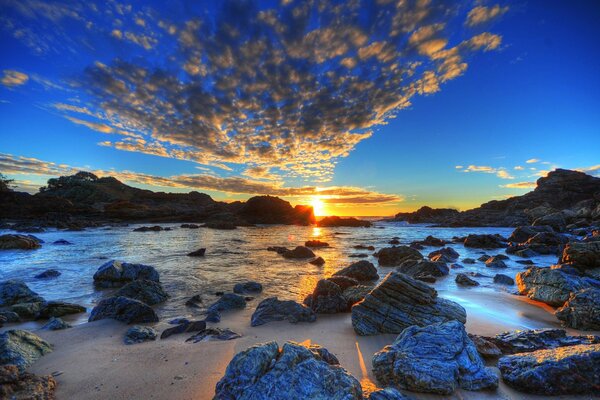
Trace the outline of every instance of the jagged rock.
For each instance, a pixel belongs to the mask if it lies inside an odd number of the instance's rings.
[[[563,347],[558,349],[540,350],[528,353],[511,355],[500,358],[498,365],[505,383],[519,391],[536,394],[551,395],[597,394],[600,387],[600,343],[590,345],[579,345]]]
[[[496,274],[493,279],[493,282],[498,284],[509,285],[514,285],[515,283],[514,279],[506,275],[502,274]]]
[[[4,307],[22,303],[37,303],[42,302],[45,300],[35,292],[33,292],[22,280],[14,279],[0,282],[0,307]]]
[[[532,224],[534,226],[551,226],[554,230],[559,232],[563,231],[566,227],[567,223],[564,216],[561,212],[557,212],[542,216],[534,220]]]
[[[506,251],[509,253],[515,254],[521,257],[529,257],[534,256],[537,254],[559,254],[565,244],[567,243],[568,239],[563,235],[552,232],[539,232],[523,243],[509,246]]]
[[[40,240],[31,235],[11,234],[6,234],[4,235],[0,235],[0,250],[10,250],[14,249],[29,250],[40,248],[41,247]]]
[[[520,353],[526,353],[539,350],[578,345],[586,345],[600,343],[600,336],[567,336],[565,330],[561,329],[538,329],[536,330],[510,331],[499,334],[494,337],[485,337],[483,338],[495,344],[501,351],[505,355]]]
[[[143,302],[125,297],[119,297],[115,296],[101,300],[96,307],[93,308],[89,318],[89,322],[110,318],[129,324],[134,323],[141,323],[158,322],[159,318],[153,309]]]
[[[150,327],[137,325],[128,329],[125,334],[124,341],[125,344],[128,345],[141,343],[147,341],[151,341],[156,340],[157,334],[156,330]]]
[[[441,322],[423,327],[411,326],[405,329],[392,344],[373,356],[373,371],[378,381],[386,385],[390,385],[417,392],[433,393],[445,395],[450,395],[458,388],[472,391],[498,388],[498,378],[491,368],[486,367],[479,355],[475,346],[467,334],[462,323],[458,321]]]
[[[285,252],[282,254],[284,258],[295,259],[299,259],[312,258],[316,257],[313,251],[307,247],[303,246],[298,246],[293,250],[289,250]]]
[[[122,286],[129,282],[140,279],[144,279],[152,281],[159,282],[159,275],[155,268],[151,266],[140,264],[125,263],[120,261],[112,260],[102,265],[96,272],[93,277],[95,284],[101,287],[117,287]]]
[[[514,243],[524,243],[532,237],[541,232],[547,232],[552,233],[555,231],[549,226],[545,226],[520,226],[516,228],[508,238],[508,241]]]
[[[310,241],[306,241],[304,245],[306,247],[316,248],[325,247],[329,247],[329,244],[325,242],[323,242],[319,240],[308,240]]]
[[[425,276],[440,277],[448,275],[449,271],[446,263],[438,261],[436,262],[422,259],[420,260],[409,260],[402,263],[396,270],[417,279],[421,278]]]
[[[410,260],[421,260],[423,257],[419,251],[408,246],[401,246],[395,247],[393,247],[380,249],[377,254],[378,260],[380,266],[399,266],[404,262]]]
[[[346,276],[338,275],[334,275],[327,279],[328,280],[335,283],[335,284],[339,286],[342,291],[343,291],[350,287],[355,286],[359,284],[358,280]]]
[[[588,242],[572,242],[566,245],[560,258],[559,263],[566,263],[571,264],[577,268],[582,269],[600,268],[600,241],[590,241]]]
[[[594,288],[590,288],[572,294],[564,305],[555,312],[556,317],[569,327],[582,330],[600,330],[600,289]]]
[[[16,366],[21,373],[39,358],[52,351],[52,345],[42,339],[36,335],[28,331],[22,330],[9,330],[0,334],[0,365],[5,365],[12,364]]]
[[[257,326],[265,324],[272,321],[279,321],[286,320],[292,323],[303,322],[314,322],[316,319],[316,315],[310,308],[291,300],[285,301],[278,300],[278,297],[271,297],[262,301],[257,307],[251,318],[251,326]]]
[[[315,313],[330,314],[349,311],[347,301],[342,295],[342,289],[335,283],[327,279],[322,279],[317,284],[312,294],[308,295],[304,301],[304,304],[312,309]]]
[[[553,306],[562,306],[569,298],[571,294],[591,286],[586,280],[573,275],[567,274],[557,269],[532,267],[527,270],[516,275],[516,280],[519,293],[528,297],[534,300],[540,301]]]
[[[322,227],[371,227],[372,223],[368,221],[358,219],[353,217],[343,218],[335,216],[330,216],[322,219],[317,222],[317,226]]]
[[[217,328],[208,328],[201,331],[187,339],[186,338],[186,342],[191,341],[195,343],[209,341],[214,341],[218,340],[220,341],[229,340],[233,340],[241,337],[241,335],[226,328],[225,329]]]
[[[352,323],[355,331],[360,335],[371,335],[383,333],[398,333],[409,326],[414,325],[423,326],[456,319],[464,323],[466,319],[466,312],[459,304],[442,298],[438,298],[436,290],[427,285],[399,272],[394,271],[390,273],[359,303],[352,307]]]
[[[458,285],[465,286],[480,286],[479,282],[476,281],[468,277],[467,275],[461,273],[456,275],[455,281]]]
[[[211,229],[220,230],[233,230],[237,229],[237,226],[235,222],[230,221],[226,221],[212,220],[214,221],[209,221],[205,223],[202,227]]]
[[[482,336],[475,335],[471,334],[468,334],[469,337],[473,342],[478,352],[483,358],[488,359],[494,359],[499,357],[503,354],[500,350],[493,342]]]
[[[51,317],[49,321],[42,327],[42,329],[51,330],[60,330],[65,329],[73,327],[60,318],[56,317]]]
[[[20,372],[16,365],[2,365],[0,368],[0,398],[14,400],[55,400],[55,391],[57,384],[55,380],[51,375],[45,376],[39,376],[25,372]]]
[[[246,301],[244,297],[237,294],[231,293],[226,293],[218,299],[216,302],[211,305],[208,309],[209,312],[218,312],[227,311],[235,309],[242,309],[246,307]]]
[[[507,266],[502,259],[501,260],[498,256],[495,256],[488,258],[485,262],[486,267],[491,268],[507,268]]]
[[[201,257],[205,255],[206,249],[207,248],[199,248],[199,249],[189,253],[187,255],[191,257]]]
[[[261,284],[257,282],[251,281],[246,281],[248,282],[238,283],[234,285],[233,292],[239,294],[254,293],[258,293],[262,292],[263,288]]]
[[[290,203],[282,199],[271,196],[256,196],[247,200],[236,213],[245,221],[252,224],[285,224],[308,225],[315,222],[315,219],[312,207],[299,205],[292,207]]]
[[[201,295],[198,294],[191,297],[191,298],[186,301],[185,305],[189,307],[200,308],[202,304],[202,302]]]
[[[356,285],[358,286],[353,286],[346,289],[342,292],[342,296],[346,299],[349,309],[355,304],[363,300],[366,295],[374,288],[370,286],[360,285]]]
[[[229,364],[223,377],[216,385],[214,400],[247,400],[261,398],[265,398],[284,400],[307,399],[359,400],[363,398],[361,384],[344,369],[336,365],[329,364],[318,352],[293,342],[286,342],[280,350],[276,342],[269,343],[253,346],[235,355]]]
[[[115,296],[122,296],[137,300],[149,305],[153,305],[161,303],[167,300],[169,296],[164,290],[159,282],[143,279],[139,280],[136,280],[126,284],[115,293]]]
[[[453,249],[449,247],[444,247],[444,248],[434,251],[428,254],[428,258],[432,261],[454,262],[459,258],[459,254]]]
[[[400,213],[395,215],[393,221],[405,221],[412,224],[419,223],[440,223],[456,217],[459,213],[459,210],[442,208],[438,209],[435,209],[428,206],[424,206],[414,212]]]
[[[498,235],[486,234],[469,234],[466,238],[464,242],[464,247],[479,248],[490,249],[506,247],[505,239]]]
[[[206,329],[206,321],[192,321],[186,320],[179,323],[176,327],[169,328],[163,331],[160,338],[165,339],[169,337],[174,334],[179,334],[187,332],[195,332],[202,331]]]
[[[335,276],[344,276],[352,278],[358,281],[368,281],[375,280],[379,278],[379,276],[375,267],[371,262],[365,260],[361,260],[350,265],[338,271],[333,274]]]
[[[76,304],[59,301],[49,301],[42,304],[38,313],[36,316],[36,319],[46,319],[54,317],[60,317],[66,315],[81,313],[86,311],[86,308],[82,306]]]
[[[57,270],[53,269],[49,269],[47,270],[42,272],[36,275],[35,276],[36,279],[45,279],[54,278],[60,276],[61,274],[62,273]]]
[[[410,397],[406,396],[396,389],[391,387],[381,389],[371,392],[367,399],[368,400],[410,400]]]
[[[309,261],[310,264],[318,266],[321,266],[325,264],[325,260],[321,257],[318,257],[313,260]]]

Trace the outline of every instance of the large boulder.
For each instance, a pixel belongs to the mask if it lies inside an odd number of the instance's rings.
[[[343,297],[341,287],[333,281],[326,279],[322,279],[317,284],[312,294],[308,295],[304,301],[304,304],[311,308],[315,313],[330,314],[349,311],[347,299]]]
[[[35,292],[30,289],[22,280],[14,279],[0,282],[0,307],[4,307],[22,303],[39,303],[45,300]]]
[[[301,259],[314,258],[315,256],[314,252],[310,249],[308,247],[302,246],[297,246],[295,249],[286,251],[282,254],[284,258],[295,259]]]
[[[114,260],[112,260],[100,266],[93,277],[95,284],[101,287],[120,287],[131,281],[142,279],[159,282],[159,275],[155,268],[151,266],[140,264],[126,263]]]
[[[500,248],[506,247],[505,239],[498,235],[490,234],[469,234],[464,241],[464,245],[465,247],[489,249]]]
[[[532,267],[527,270],[516,274],[516,280],[519,293],[532,299],[538,301],[554,306],[562,306],[569,298],[571,294],[591,286],[586,280],[577,276],[565,273],[558,269]]]
[[[512,243],[523,243],[538,233],[543,232],[547,232],[551,233],[555,231],[551,227],[547,226],[518,226],[512,233],[508,238],[508,241]]]
[[[415,326],[408,327],[398,336],[394,342],[373,356],[373,371],[378,381],[387,386],[394,386],[416,392],[434,393],[445,395],[450,395],[458,388],[472,391],[498,388],[498,378],[491,368],[486,367],[471,339],[468,336],[462,323],[458,321],[449,321],[423,327]]]
[[[352,278],[358,281],[369,281],[379,279],[379,276],[375,267],[371,262],[365,260],[361,260],[350,265],[338,271],[333,274],[335,276],[344,276]]]
[[[590,288],[572,294],[564,305],[555,312],[556,317],[569,327],[582,330],[600,330],[600,289],[596,288]]]
[[[378,260],[380,266],[400,266],[403,262],[411,260],[420,260],[424,257],[419,251],[408,246],[392,246],[394,247],[380,249],[377,254]]]
[[[293,342],[286,342],[281,349],[276,342],[270,342],[265,344],[255,345],[235,355],[227,367],[225,374],[216,386],[214,400],[232,400],[271,399],[286,400],[307,399],[362,400],[363,396],[360,383],[344,369],[335,363],[334,359],[322,356],[323,352],[319,352],[313,345],[309,348]]]
[[[253,224],[290,224],[307,225],[315,222],[315,219],[312,207],[304,206],[300,206],[292,207],[290,203],[277,197],[269,196],[256,196],[247,200],[238,211],[237,215],[247,222]]]
[[[40,248],[41,246],[39,239],[35,238],[36,237],[30,235],[12,234],[6,234],[4,235],[0,235],[0,250],[10,250],[15,249],[28,250]]]
[[[342,296],[346,299],[349,309],[355,304],[363,300],[366,295],[373,289],[373,287],[364,285],[358,285],[346,288],[342,293]]]
[[[432,261],[436,261],[451,262],[456,261],[459,257],[459,253],[453,249],[449,247],[445,247],[434,251],[428,254],[428,258]]]
[[[566,245],[559,261],[561,263],[568,263],[580,269],[591,269],[600,267],[600,241],[590,241],[586,242],[572,242]]]
[[[360,335],[371,335],[385,333],[400,333],[406,328],[413,325],[422,326],[453,320],[458,320],[466,323],[466,311],[457,303],[438,297],[435,289],[404,274],[395,271],[390,273],[360,302],[352,307],[352,324],[356,332]]]
[[[251,326],[257,326],[265,324],[269,322],[286,320],[292,323],[303,322],[314,322],[316,319],[316,315],[310,308],[291,300],[284,301],[280,300],[276,297],[272,297],[266,299],[259,303],[251,318]]]
[[[158,282],[145,279],[132,281],[121,288],[115,293],[115,296],[121,296],[126,297],[140,301],[149,305],[154,305],[165,301],[170,297],[164,290],[159,282]]]
[[[22,330],[9,330],[0,334],[0,365],[5,365],[9,364],[16,365],[21,373],[34,362],[44,355],[52,351],[52,345],[48,343],[36,335],[28,331]]]
[[[89,318],[89,322],[110,318],[129,324],[134,323],[141,323],[158,322],[159,318],[153,309],[143,302],[125,297],[120,296],[116,296],[101,300],[96,307],[93,308]]]
[[[600,344],[593,344],[589,345],[578,345],[511,355],[500,358],[498,365],[505,383],[522,392],[545,395],[551,395],[598,394],[600,386]]]
[[[414,278],[431,277],[440,277],[448,275],[449,269],[445,262],[437,261],[431,261],[424,259],[419,260],[409,260],[402,263],[396,270]]]

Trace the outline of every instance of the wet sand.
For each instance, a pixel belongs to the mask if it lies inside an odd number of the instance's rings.
[[[363,390],[369,391],[378,386],[371,370],[371,359],[374,353],[393,341],[396,335],[383,335],[367,337],[357,336],[352,328],[349,313],[328,316],[320,315],[315,323],[291,324],[287,322],[274,322],[258,327],[250,327],[250,317],[256,305],[251,302],[245,310],[223,314],[222,322],[215,326],[230,328],[244,336],[240,339],[222,342],[185,343],[190,334],[173,335],[169,339],[134,345],[123,345],[123,337],[128,325],[110,320],[85,323],[63,331],[35,331],[54,345],[54,351],[36,362],[29,371],[43,375],[59,371],[57,395],[59,399],[211,399],[217,382],[223,376],[226,366],[235,354],[254,344],[275,340],[281,345],[288,340],[322,345],[335,354],[344,368],[362,382]],[[464,290],[450,298],[461,303],[467,310],[467,330],[472,334],[493,335],[507,330],[559,326],[553,315],[542,305],[510,294],[497,292],[483,293]],[[499,390],[492,392],[469,392],[460,390],[450,397],[404,392],[417,399],[547,399],[548,397],[525,395],[509,388],[500,381]],[[526,315],[533,326],[522,326],[522,319],[511,317],[519,313]],[[570,398],[588,399],[592,396],[563,396],[564,400]],[[160,332],[167,327],[166,322],[155,326]],[[570,334],[584,334],[570,329]],[[599,332],[584,332],[588,334],[599,334]]]

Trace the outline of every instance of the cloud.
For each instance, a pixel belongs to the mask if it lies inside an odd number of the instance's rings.
[[[478,6],[472,9],[468,14],[465,24],[471,27],[478,25],[483,24],[492,20],[504,14],[509,10],[509,6],[502,7],[499,5],[495,5],[491,7],[482,6]]]
[[[525,161],[529,164],[536,163],[540,162],[540,159],[535,158],[532,158]]]
[[[500,187],[506,188],[525,189],[537,188],[535,187],[537,186],[536,182],[514,182],[516,183],[505,184],[507,185],[503,185]]]
[[[516,170],[521,171],[525,169],[523,166],[516,166],[512,169]]]
[[[514,176],[510,175],[511,174],[504,169],[498,169],[496,173],[497,177],[501,178],[502,179],[515,179]]]
[[[3,70],[3,75],[0,81],[3,85],[10,88],[23,85],[29,80],[29,76],[27,74],[14,70]]]
[[[463,171],[466,172],[478,172],[491,173],[495,173],[496,169],[489,166],[482,166],[470,165]]]

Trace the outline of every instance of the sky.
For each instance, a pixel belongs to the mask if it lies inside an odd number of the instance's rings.
[[[34,192],[50,178],[86,169],[100,176],[113,176],[133,186],[159,191],[187,192],[193,190],[209,193],[215,200],[232,201],[264,194],[279,196],[295,204],[313,204],[318,215],[389,215],[426,206],[468,209],[493,199],[502,199],[532,191],[536,180],[556,168],[576,169],[600,176],[600,1],[447,1],[409,0],[295,1],[156,1],[152,2],[0,0],[0,172],[16,181],[17,189]]]

